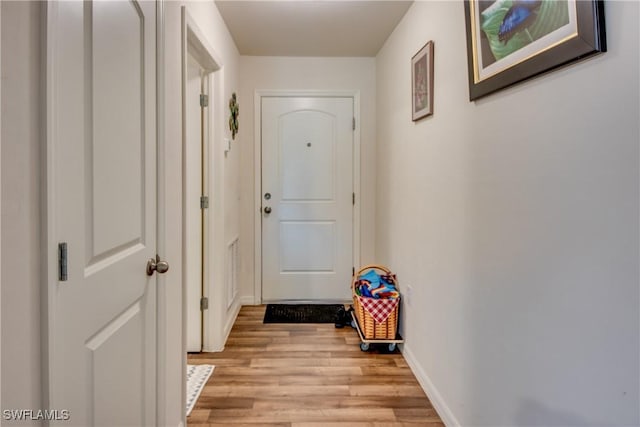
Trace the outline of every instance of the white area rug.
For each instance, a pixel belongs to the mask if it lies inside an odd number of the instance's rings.
[[[211,375],[215,367],[214,365],[187,365],[187,383],[186,406],[186,415],[189,416],[208,379]]]

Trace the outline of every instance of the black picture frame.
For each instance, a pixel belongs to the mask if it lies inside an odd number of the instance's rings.
[[[467,46],[469,93],[470,102],[505,88],[569,64],[606,51],[606,38],[603,0],[569,0],[565,2],[569,8],[575,7],[575,12],[572,33],[560,40],[550,41],[548,45],[541,45],[544,39],[534,40],[538,46],[535,51],[522,59],[501,69],[498,63],[507,57],[495,60],[488,34],[479,28],[480,15],[495,5],[504,15],[503,27],[511,11],[503,12],[508,9],[502,6],[511,4],[511,8],[524,4],[532,10],[543,6],[545,1],[520,1],[500,0],[494,1],[464,0]],[[494,62],[483,68],[482,60],[488,56],[488,51],[492,55],[489,60]],[[513,37],[514,32],[509,32],[506,37],[503,32],[499,43],[508,44],[502,40],[507,37]],[[489,69],[489,66],[493,66],[496,70],[483,76],[480,74]],[[534,41],[528,31],[527,34],[533,47]],[[574,9],[568,9],[571,15]],[[534,15],[531,20],[537,19]]]

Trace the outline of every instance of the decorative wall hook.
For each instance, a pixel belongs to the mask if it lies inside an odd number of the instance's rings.
[[[239,108],[237,101],[236,93],[234,92],[229,102],[230,114],[229,123],[229,127],[232,134],[232,139],[235,139],[235,137],[238,132],[239,126],[238,124]]]

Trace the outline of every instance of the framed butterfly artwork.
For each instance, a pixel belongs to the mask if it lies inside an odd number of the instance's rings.
[[[466,24],[469,91],[470,100],[474,100],[515,84],[577,61],[606,51],[604,0],[464,0]]]

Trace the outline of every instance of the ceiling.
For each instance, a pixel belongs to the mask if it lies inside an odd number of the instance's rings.
[[[386,40],[413,2],[396,0],[390,1],[305,0],[255,1],[233,0],[216,0],[215,2],[239,50],[241,55],[268,56],[305,56],[372,57],[376,55]]]

